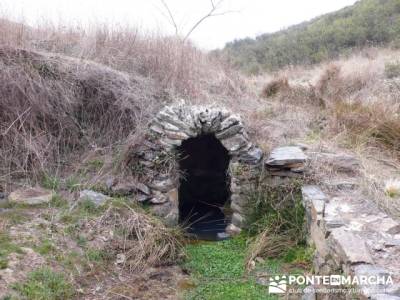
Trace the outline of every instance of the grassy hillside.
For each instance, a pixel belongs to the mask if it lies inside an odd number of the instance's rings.
[[[350,6],[333,13],[327,14],[306,22],[272,34],[264,34],[254,39],[248,39],[236,40],[227,44],[222,53],[227,55],[230,61],[236,66],[249,73],[255,73],[265,70],[277,69],[288,65],[299,64],[310,64],[317,63],[341,54],[345,54],[356,48],[361,48],[365,46],[400,45],[400,0],[361,0]]]

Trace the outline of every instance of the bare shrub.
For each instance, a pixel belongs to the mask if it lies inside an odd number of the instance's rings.
[[[288,80],[288,78],[284,76],[282,76],[273,79],[265,85],[263,89],[262,88],[261,96],[265,98],[272,97],[276,95],[281,92],[288,91],[290,88]]]
[[[390,79],[395,78],[400,76],[400,61],[395,61],[397,62],[387,62],[385,65],[385,76]]]

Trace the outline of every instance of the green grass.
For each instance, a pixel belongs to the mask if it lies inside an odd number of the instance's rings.
[[[79,177],[75,176],[71,176],[67,178],[65,182],[66,188],[71,192],[77,191],[81,189],[83,185],[82,186],[81,180]]]
[[[188,257],[184,265],[190,272],[196,287],[186,293],[187,299],[244,299],[248,300],[277,299],[274,295],[269,295],[267,287],[256,284],[255,272],[259,271],[269,274],[300,274],[311,269],[313,250],[306,247],[305,216],[305,211],[301,201],[301,195],[300,190],[301,182],[294,181],[278,188],[269,186],[267,181],[257,189],[248,194],[250,206],[248,218],[250,222],[247,230],[238,237],[219,242],[200,242],[186,245],[186,252]],[[256,263],[255,268],[251,267],[258,257],[264,258],[263,262]]]
[[[87,239],[82,235],[78,234],[76,237],[76,241],[78,246],[83,248],[86,247],[87,243]]]
[[[54,194],[51,199],[50,202],[50,206],[56,208],[60,208],[67,207],[68,205],[68,201],[64,199],[59,195],[58,194]]]
[[[288,263],[299,264],[303,264],[307,266],[311,267],[313,258],[313,256],[315,249],[314,249],[310,247],[297,246],[289,249],[285,252],[282,258],[284,262]]]
[[[14,208],[7,211],[3,212],[0,213],[0,218],[7,221],[9,225],[14,225],[21,224],[29,220],[31,218],[30,217],[24,208],[16,207],[14,207]]]
[[[295,180],[291,182],[277,187],[270,186],[267,182],[259,186],[258,189],[249,194],[249,198],[250,208],[248,218],[249,222],[248,231],[254,237],[251,247],[251,251],[250,260],[258,256],[267,257],[280,257],[285,253],[287,249],[298,246],[304,247],[306,243],[305,209],[302,203],[301,192],[301,181]]]
[[[28,299],[33,300],[63,300],[72,299],[74,295],[74,290],[71,284],[67,282],[63,275],[55,272],[48,268],[40,268],[28,274],[28,279],[23,283],[17,283],[12,287],[21,294]]]
[[[44,255],[46,255],[57,252],[56,251],[56,248],[52,242],[50,240],[46,239],[42,241],[40,245],[36,246],[35,249],[39,254]]]
[[[100,268],[104,270],[107,266],[111,258],[111,254],[110,254],[103,250],[93,249],[95,248],[84,247],[84,252],[79,252],[74,250],[70,251],[56,253],[54,257],[57,262],[70,273],[79,276],[83,269],[89,271],[94,269],[92,268],[98,269]]]
[[[55,260],[59,263],[65,268],[71,271],[76,271],[76,265],[81,265],[82,263],[82,258],[80,254],[76,251],[75,250],[71,250],[66,253],[60,252],[55,254]]]
[[[60,180],[58,177],[49,175],[48,174],[44,174],[42,180],[41,185],[45,188],[56,191],[57,190],[60,188],[61,181]]]
[[[14,252],[17,253],[23,253],[19,246],[13,243],[10,237],[7,233],[1,232],[0,233],[0,269],[4,269],[8,267],[8,255]]]
[[[90,248],[86,250],[85,255],[88,261],[93,262],[99,263],[103,262],[108,258],[108,254],[103,250],[93,249],[94,248]]]
[[[101,169],[104,165],[104,160],[100,159],[101,158],[96,158],[91,160],[86,163],[87,167],[91,169],[92,170],[97,171]]]
[[[85,200],[80,201],[78,205],[78,209],[79,209],[81,213],[83,213],[87,215],[94,215],[100,212],[104,211],[104,208],[99,207],[92,201],[88,199],[83,199]]]
[[[61,212],[60,221],[64,223],[73,224],[75,224],[80,220],[88,218],[93,218],[97,216],[103,212],[107,209],[107,205],[104,205],[97,207],[91,200],[87,199],[80,201],[76,207],[71,211],[67,209]]]
[[[187,245],[186,250],[188,258],[184,265],[191,273],[196,283],[196,287],[192,290],[188,291],[186,295],[188,299],[205,299],[209,300],[214,299],[223,300],[238,299],[244,299],[248,300],[255,299],[277,299],[269,296],[266,288],[255,283],[255,279],[245,273],[246,239],[242,236],[228,240],[219,242],[203,242]]]

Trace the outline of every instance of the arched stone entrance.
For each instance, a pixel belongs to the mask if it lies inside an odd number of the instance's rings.
[[[179,182],[178,194],[179,204],[179,222],[187,227],[188,231],[196,235],[205,239],[215,239],[218,233],[224,232],[228,221],[224,211],[225,206],[229,205],[230,195],[230,181],[228,169],[230,158],[228,152],[218,139],[213,134],[207,134],[185,140],[177,149],[179,154],[179,169],[181,174]]]
[[[242,194],[256,179],[260,171],[263,154],[261,150],[250,141],[240,117],[223,108],[215,106],[189,106],[184,103],[165,107],[157,114],[151,123],[148,139],[157,146],[152,149],[152,153],[144,153],[143,155],[153,156],[152,165],[158,160],[169,161],[168,171],[162,170],[149,175],[150,181],[149,186],[156,195],[149,202],[154,204],[153,211],[164,218],[170,223],[187,222],[192,223],[196,221],[191,212],[193,212],[201,217],[208,218],[207,214],[215,214],[214,222],[220,216],[225,217],[226,233],[231,234],[239,233],[246,223],[246,197]],[[209,209],[213,205],[219,209],[223,207],[229,213],[218,215],[218,209]]]

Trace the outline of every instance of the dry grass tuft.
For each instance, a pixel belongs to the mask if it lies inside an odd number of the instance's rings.
[[[275,258],[279,257],[288,250],[298,245],[298,241],[291,238],[292,234],[288,233],[274,232],[268,228],[262,232],[258,235],[256,237],[249,246],[249,247],[246,259],[246,269],[251,271],[252,267],[252,262],[254,262],[257,257],[262,257]]]
[[[376,127],[372,129],[371,135],[379,142],[386,146],[387,148],[396,153],[400,156],[400,120],[399,116],[394,118],[385,120],[384,119],[377,123]]]
[[[356,141],[365,141],[369,143],[380,144],[400,156],[400,118],[394,114],[393,114],[386,108],[378,104],[373,104],[367,105],[360,102],[350,102],[340,101],[342,102],[337,102],[333,108],[333,113],[334,117],[331,121],[331,129],[338,133],[344,131],[352,137]]]
[[[162,223],[162,221],[140,210],[139,208],[135,209],[127,205],[118,206],[112,205],[105,212],[97,222],[97,229],[102,232],[113,232],[111,241],[106,244],[106,248],[113,253],[123,255],[123,262],[125,267],[132,271],[141,270],[149,266],[157,266],[175,263],[183,258],[183,231],[179,228],[168,227]]]

